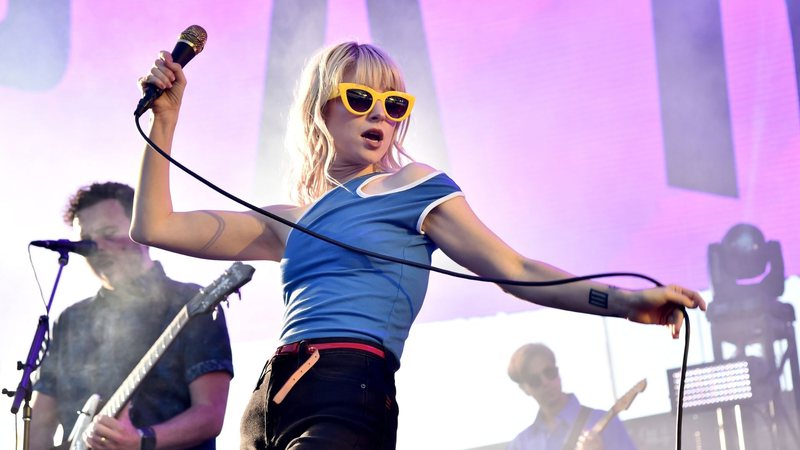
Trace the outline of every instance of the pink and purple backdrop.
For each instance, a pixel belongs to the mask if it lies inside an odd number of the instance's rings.
[[[430,74],[417,107],[434,115],[438,147],[431,151],[421,118],[412,124],[407,147],[416,159],[441,165],[461,185],[474,209],[492,229],[522,253],[580,274],[632,270],[699,289],[709,289],[705,250],[737,222],[753,223],[782,245],[787,274],[800,273],[800,181],[800,119],[792,43],[785,1],[720,2],[720,20],[731,137],[737,195],[722,195],[670,185],[667,172],[653,13],[649,2],[533,1],[466,2],[421,0],[414,36],[398,35],[387,47],[403,49],[407,40],[424,43],[428,58],[410,59],[410,71]],[[143,143],[131,118],[139,94],[135,79],[148,70],[159,49],[171,49],[178,33],[193,22],[208,29],[206,50],[187,67],[189,86],[173,153],[180,161],[231,192],[259,205],[280,201],[281,148],[265,148],[264,142],[280,142],[261,121],[270,114],[284,119],[285,105],[265,103],[271,56],[277,55],[271,23],[278,2],[247,0],[230,1],[118,2],[0,0],[0,158],[6,249],[0,263],[4,279],[0,376],[3,387],[14,388],[19,380],[13,365],[25,356],[37,317],[44,312],[31,265],[36,269],[45,299],[49,295],[56,269],[56,255],[39,249],[27,250],[29,240],[77,237],[59,220],[67,198],[79,185],[112,179],[134,184]],[[434,275],[420,322],[432,322],[533,310],[534,306],[508,298],[496,287]],[[275,265],[257,263],[256,279],[243,290],[244,302],[234,301],[228,313],[234,343],[275,340],[282,307]],[[300,44],[312,47],[341,39],[376,40],[375,19],[364,1],[307,2],[306,8],[323,12],[324,38]],[[72,257],[54,302],[52,315],[93,292],[97,285],[79,257]],[[193,180],[174,171],[175,204],[184,209],[204,207],[241,209]],[[206,284],[228,265],[156,252],[174,278]],[[226,430],[235,428],[242,405],[231,405]],[[236,381],[250,386],[257,374],[239,371]],[[12,418],[0,421],[2,436],[11,436]],[[615,280],[620,285],[642,286],[639,281]],[[269,348],[251,358],[261,363]],[[708,126],[713,132],[717,118],[710,117]],[[438,255],[437,264],[453,266]]]

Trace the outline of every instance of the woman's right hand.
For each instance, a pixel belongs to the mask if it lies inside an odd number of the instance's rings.
[[[177,114],[180,108],[181,102],[186,85],[186,80],[181,65],[174,62],[171,53],[162,50],[150,70],[149,74],[138,79],[138,83],[143,93],[145,84],[152,84],[164,91],[152,104],[152,110],[154,115],[173,113]]]

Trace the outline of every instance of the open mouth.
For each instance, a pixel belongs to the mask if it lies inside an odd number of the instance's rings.
[[[380,143],[383,139],[383,132],[378,129],[371,129],[364,132],[361,136],[367,140],[372,141],[376,143]]]

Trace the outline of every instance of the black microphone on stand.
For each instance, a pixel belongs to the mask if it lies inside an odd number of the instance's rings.
[[[173,61],[185,67],[191,59],[203,50],[207,37],[206,31],[200,25],[193,25],[189,27],[180,35],[175,47],[172,52]],[[146,84],[144,88],[144,93],[135,110],[134,115],[137,119],[147,110],[151,107],[153,102],[162,94],[163,90],[151,84]]]
[[[71,252],[79,254],[85,257],[89,255],[97,250],[97,244],[91,240],[71,241],[64,239],[59,240],[43,240],[31,241],[30,244],[37,247],[41,247],[60,252]]]

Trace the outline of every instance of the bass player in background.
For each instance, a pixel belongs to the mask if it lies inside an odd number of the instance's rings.
[[[621,421],[617,417],[613,417],[599,435],[595,431],[586,432],[602,418],[606,412],[582,406],[575,395],[563,392],[562,385],[554,353],[542,343],[530,343],[522,346],[513,354],[508,369],[509,377],[518,384],[522,391],[533,398],[539,406],[539,411],[533,423],[522,431],[508,446],[508,450],[636,450],[635,446]]]
[[[78,412],[91,395],[98,394],[105,400],[117,389],[179,311],[198,291],[201,286],[177,282],[167,278],[160,263],[150,259],[149,248],[129,239],[134,190],[129,186],[115,182],[97,183],[81,188],[70,200],[63,219],[80,230],[80,239],[96,241],[97,250],[86,257],[88,264],[102,283],[96,295],[70,306],[62,313],[53,329],[52,338],[32,396],[31,450],[51,449],[58,424],[63,425],[65,439],[73,428]],[[212,450],[216,448],[215,439],[222,428],[229,386],[233,373],[230,344],[224,316],[219,309],[215,319],[209,314],[196,317],[188,323],[140,385],[129,404],[117,418],[97,415],[82,438],[92,450],[152,450],[156,448]]]

